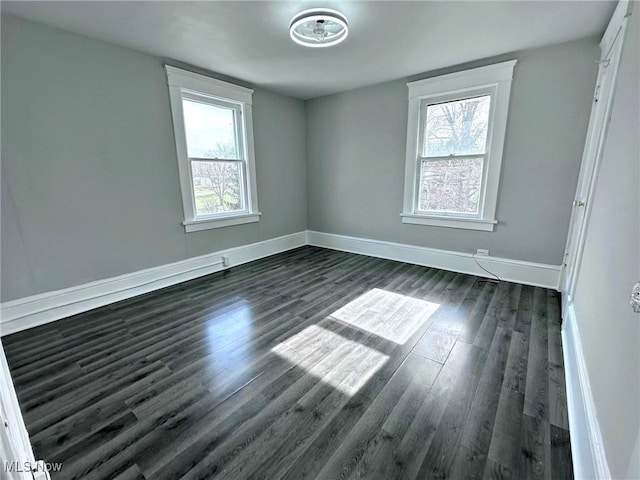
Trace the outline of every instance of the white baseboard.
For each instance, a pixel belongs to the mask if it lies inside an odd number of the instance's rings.
[[[404,262],[490,278],[491,276],[479,267],[472,254],[389,242],[312,231],[308,231],[308,243],[311,245]],[[480,265],[504,280],[524,284],[554,289],[558,289],[561,267],[559,266],[520,261],[490,256],[476,256],[474,256]]]
[[[306,245],[306,232],[302,231],[268,240],[229,249],[164,265],[60,290],[49,292],[2,303],[0,319],[0,336],[6,335],[47,323],[102,306],[222,270],[227,267],[222,267],[221,256],[228,255],[231,267]]]
[[[49,292],[2,303],[0,311],[0,337],[162,288],[222,270],[221,255],[229,255],[230,267],[309,244],[317,246],[481,276],[491,277],[477,265],[471,254],[311,231],[304,231],[252,244],[233,248],[168,264],[60,290]],[[557,289],[561,267],[493,257],[476,257],[477,261],[485,268],[505,280],[525,284]]]
[[[564,357],[568,410],[572,453],[575,479],[610,479],[611,477],[597,417],[595,405],[591,390],[590,384],[573,305],[569,305],[562,329],[563,357]]]

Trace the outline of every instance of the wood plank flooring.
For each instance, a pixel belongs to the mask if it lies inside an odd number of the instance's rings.
[[[560,337],[558,292],[510,283],[489,283],[472,276],[313,247],[297,249],[3,338],[14,382],[37,458],[64,464],[53,479],[396,479],[466,478],[573,479]]]

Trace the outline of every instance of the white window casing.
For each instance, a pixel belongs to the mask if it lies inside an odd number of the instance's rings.
[[[187,232],[237,225],[259,221],[261,213],[258,208],[255,167],[255,156],[253,134],[252,101],[253,90],[167,65],[166,69],[170,98],[184,216],[183,226]],[[189,100],[199,96],[211,105],[231,109],[236,112],[236,125],[237,147],[240,151],[237,162],[241,164],[241,210],[203,215],[197,215],[194,188],[194,182],[191,165],[194,160],[189,157],[188,153],[183,106],[183,99]]]
[[[401,215],[403,223],[488,231],[493,231],[497,221],[495,217],[512,79],[516,60],[504,62],[409,83],[407,144],[406,157],[403,211]],[[462,100],[483,95],[491,95],[487,132],[486,151],[480,155],[474,156],[484,158],[478,213],[473,215],[444,212],[421,212],[418,208],[420,165],[424,159],[422,150],[425,127],[426,105]],[[457,158],[469,157],[464,154]]]

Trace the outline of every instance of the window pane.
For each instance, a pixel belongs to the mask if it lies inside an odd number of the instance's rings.
[[[192,161],[192,172],[193,184],[196,207],[196,216],[209,215],[244,210],[242,187],[242,174],[241,163],[237,162],[211,161]]]
[[[208,104],[188,99],[183,99],[183,108],[188,156],[192,158],[212,158],[239,159],[236,139],[235,124],[235,111],[229,108]]]
[[[431,105],[426,106],[426,119],[423,156],[469,155],[485,153],[491,95]]]
[[[458,158],[449,160],[427,161],[422,161],[420,174],[419,197],[418,209],[422,211],[442,213],[479,214],[479,205],[483,166],[483,157],[462,159]]]

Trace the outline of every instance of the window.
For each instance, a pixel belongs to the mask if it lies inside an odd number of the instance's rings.
[[[402,217],[404,223],[493,231],[496,222],[495,214],[511,83],[515,64],[514,60],[502,63],[409,83],[409,110],[404,203]]]
[[[252,90],[172,67],[166,66],[169,87],[183,203],[185,232],[189,232],[259,221],[256,193],[252,125]]]

